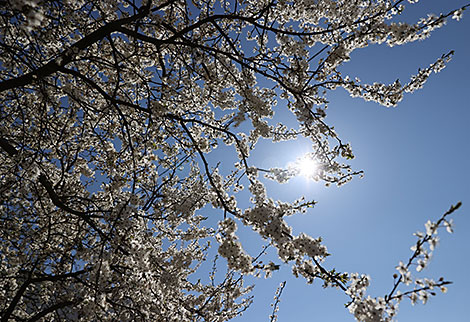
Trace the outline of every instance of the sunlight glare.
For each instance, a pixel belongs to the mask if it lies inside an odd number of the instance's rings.
[[[318,169],[318,163],[313,159],[307,156],[305,156],[297,161],[297,166],[299,171],[299,175],[309,178],[313,177],[316,173]]]

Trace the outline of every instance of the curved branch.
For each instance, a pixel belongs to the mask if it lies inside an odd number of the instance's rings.
[[[30,322],[37,321],[44,317],[48,314],[58,310],[59,309],[72,305],[80,303],[82,301],[77,299],[78,300],[65,301],[57,303],[38,313],[34,315],[34,316],[27,320],[27,322]]]
[[[0,83],[0,92],[2,92],[14,88],[25,86],[32,83],[37,80],[51,75],[59,71],[60,67],[72,61],[74,57],[73,54],[87,48],[91,45],[99,41],[113,32],[117,31],[120,26],[134,22],[146,16],[149,12],[149,7],[147,6],[137,14],[130,17],[119,19],[103,26],[83,38],[62,52],[57,59],[52,60],[43,66],[33,71],[18,77],[6,80]],[[58,60],[61,60],[59,65]]]
[[[79,211],[71,208],[65,204],[60,196],[55,191],[52,184],[45,174],[41,173],[38,178],[39,183],[45,188],[50,199],[53,204],[59,208],[65,211],[78,217],[84,221],[94,230],[105,240],[110,240],[109,236],[108,236],[101,230],[97,226],[94,221],[93,222],[86,212]],[[0,147],[5,151],[12,157],[19,153],[4,137],[0,137]],[[118,247],[123,253],[127,253],[122,247]]]

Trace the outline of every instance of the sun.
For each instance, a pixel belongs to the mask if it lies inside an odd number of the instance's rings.
[[[313,177],[317,172],[318,168],[318,163],[313,159],[309,156],[308,155],[298,159],[296,163],[296,166],[299,172],[299,175],[304,177],[309,178]]]

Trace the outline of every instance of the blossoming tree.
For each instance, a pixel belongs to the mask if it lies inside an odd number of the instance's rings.
[[[346,164],[354,157],[351,145],[344,143],[331,125],[325,122],[328,91],[341,87],[354,96],[389,106],[397,105],[405,93],[421,88],[431,74],[440,71],[453,55],[448,52],[405,82],[364,84],[353,75],[343,76],[337,69],[354,50],[376,44],[395,46],[427,38],[450,17],[459,20],[465,7],[437,16],[430,15],[413,24],[395,22],[405,7],[404,0],[348,1],[285,1],[249,0],[225,1],[141,0],[66,1],[4,0],[0,9],[0,309],[2,321],[51,319],[64,320],[226,321],[240,314],[251,304],[250,287],[243,286],[243,276],[278,270],[278,263],[262,264],[262,254],[248,254],[237,234],[237,224],[250,227],[277,250],[279,263],[291,264],[294,275],[311,282],[318,280],[347,294],[351,300],[345,305],[358,321],[391,321],[400,300],[424,301],[438,288],[445,291],[446,280],[415,279],[410,272],[411,264],[423,269],[438,241],[437,231],[441,226],[452,232],[450,214],[461,205],[452,206],[439,220],[426,222],[426,231],[418,234],[411,258],[398,264],[393,286],[380,298],[367,297],[368,275],[342,273],[328,267],[327,250],[321,239],[294,233],[284,218],[305,211],[315,203],[301,197],[293,203],[272,200],[266,193],[263,177],[282,183],[301,173],[326,184],[341,185],[362,174]],[[260,137],[274,142],[299,138],[311,139],[312,151],[289,169],[261,169],[249,158]],[[233,167],[226,173],[210,162],[207,154],[223,145],[232,147],[232,154],[220,161]],[[203,271],[210,247],[216,247],[222,260],[214,261],[213,272]],[[285,108],[295,116],[298,125],[290,129],[275,113]],[[252,206],[241,209],[238,192],[245,187],[250,191]],[[216,226],[205,216],[208,206],[215,208]],[[304,171],[305,158],[316,162],[316,171]],[[223,265],[228,267],[222,278],[215,278]]]

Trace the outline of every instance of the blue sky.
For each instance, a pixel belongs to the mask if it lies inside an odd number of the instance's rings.
[[[326,260],[326,266],[341,271],[367,273],[372,279],[369,295],[382,296],[390,291],[396,266],[400,260],[407,260],[411,254],[410,247],[417,240],[412,234],[418,230],[424,231],[424,223],[429,219],[435,220],[453,204],[460,200],[464,206],[454,214],[455,232],[451,235],[444,230],[440,232],[441,243],[434,253],[430,266],[417,276],[437,279],[442,276],[454,282],[447,294],[438,294],[425,305],[419,304],[413,306],[406,300],[401,303],[397,320],[402,322],[415,321],[448,321],[459,322],[468,321],[469,260],[470,202],[470,175],[467,169],[470,155],[470,106],[468,102],[470,62],[470,16],[468,10],[460,22],[451,20],[427,40],[398,47],[375,46],[356,51],[351,55],[351,61],[342,67],[343,73],[358,77],[365,82],[392,82],[399,77],[403,84],[420,68],[426,67],[447,51],[455,50],[454,59],[438,74],[432,74],[424,88],[406,96],[397,108],[386,108],[373,103],[351,98],[342,90],[330,91],[327,122],[334,127],[344,141],[351,142],[356,158],[353,162],[354,167],[365,171],[364,179],[357,178],[341,188],[326,188],[321,184],[298,178],[285,185],[268,184],[268,192],[274,199],[291,200],[301,195],[319,202],[317,206],[304,215],[297,215],[288,222],[293,225],[295,233],[305,232],[314,237],[321,236],[332,255]],[[306,285],[305,280],[292,277],[289,266],[285,265],[270,279],[255,279],[254,303],[248,311],[235,321],[268,321],[274,292],[281,281],[287,280],[280,305],[279,321],[322,321],[322,322],[355,320],[343,306],[348,299],[340,290],[323,289],[320,284]],[[309,149],[307,144],[295,142],[273,145],[263,142],[253,154],[252,161],[261,166],[282,166]],[[465,1],[442,1],[434,0],[408,6],[403,18],[410,22],[429,13],[439,14],[464,5]],[[251,238],[250,232],[245,232],[244,238]]]

